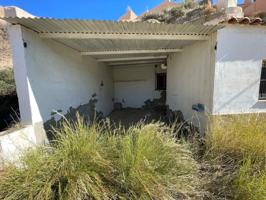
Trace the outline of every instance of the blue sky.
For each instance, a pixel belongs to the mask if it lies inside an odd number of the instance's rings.
[[[75,18],[88,19],[111,20],[116,20],[125,12],[127,7],[130,6],[138,15],[146,10],[151,8],[157,5],[164,0],[0,0],[0,6],[6,6],[10,5],[17,6],[37,16],[47,17],[64,18]],[[238,3],[242,3],[243,0],[238,0]],[[179,2],[183,0],[176,0]]]

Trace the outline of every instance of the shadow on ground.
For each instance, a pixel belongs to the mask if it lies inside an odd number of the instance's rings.
[[[109,115],[110,120],[117,125],[121,124],[122,125],[126,127],[126,128],[132,125],[134,125],[140,122],[147,123],[149,123],[153,121],[165,121],[165,110],[161,109],[154,109],[136,108],[123,108],[125,109],[115,110]]]

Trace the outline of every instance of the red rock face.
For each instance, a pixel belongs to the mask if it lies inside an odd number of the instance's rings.
[[[248,0],[246,0],[244,5],[243,7],[245,16],[257,16],[263,13],[266,13],[266,1],[264,0],[256,0],[256,2],[252,3]]]

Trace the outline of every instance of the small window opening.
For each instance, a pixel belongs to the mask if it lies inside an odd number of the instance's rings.
[[[261,76],[260,83],[259,96],[259,100],[266,100],[266,60],[264,60],[262,64]]]
[[[167,79],[166,73],[157,73],[156,76],[156,90],[166,90],[166,77]]]

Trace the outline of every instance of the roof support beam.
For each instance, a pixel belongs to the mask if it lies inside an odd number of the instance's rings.
[[[137,54],[153,54],[168,53],[172,53],[181,52],[184,50],[180,49],[158,49],[156,50],[125,50],[119,51],[121,50],[113,51],[105,51],[87,52],[81,52],[81,55],[94,56],[111,55],[120,55]]]
[[[146,57],[135,57],[119,58],[115,58],[101,59],[97,59],[98,62],[109,62],[124,61],[132,61],[141,60],[139,61],[144,60],[152,60],[165,59],[168,57],[166,56],[148,56]]]
[[[59,32],[61,33],[39,33],[40,38],[57,39],[108,39],[129,40],[197,40],[207,40],[209,35],[205,34],[193,34],[195,35],[187,34],[148,34],[142,33],[144,34],[136,33],[101,33],[103,32],[95,33],[70,33],[72,32],[65,33]]]
[[[164,60],[153,60],[139,61],[123,62],[114,62],[108,63],[108,66],[115,66],[130,65],[135,65],[139,64],[137,65],[144,64],[159,64],[164,63],[166,62],[165,58]]]

